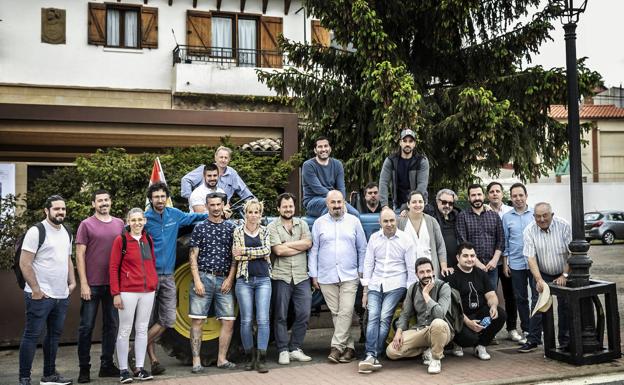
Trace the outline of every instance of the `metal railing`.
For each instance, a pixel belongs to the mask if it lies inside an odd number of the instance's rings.
[[[281,68],[286,65],[286,56],[281,52],[274,50],[235,49],[224,47],[209,47],[199,46],[177,45],[173,51],[173,65],[180,63],[190,64],[193,63],[215,63],[225,67],[233,66],[242,67],[252,67]]]

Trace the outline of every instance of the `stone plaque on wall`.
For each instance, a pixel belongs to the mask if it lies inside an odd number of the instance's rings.
[[[41,8],[41,40],[43,43],[56,44],[66,44],[66,12],[64,9],[50,8]]]

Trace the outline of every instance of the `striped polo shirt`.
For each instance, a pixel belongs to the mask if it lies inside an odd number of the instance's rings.
[[[572,239],[571,227],[566,221],[557,217],[553,217],[552,223],[546,231],[541,229],[534,221],[526,227],[523,234],[524,240],[523,254],[529,258],[536,257],[540,272],[552,275],[558,275],[562,274],[569,256],[568,246]]]

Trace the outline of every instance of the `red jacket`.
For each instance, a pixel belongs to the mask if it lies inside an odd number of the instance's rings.
[[[112,247],[109,265],[110,287],[111,295],[115,296],[122,292],[148,292],[155,291],[158,283],[158,278],[156,270],[153,243],[151,248],[147,238],[148,236],[144,230],[140,239],[142,247],[139,246],[139,242],[131,236],[129,232],[124,231],[124,234],[117,236],[114,241]],[[122,236],[126,237],[127,244],[126,253],[122,260]]]

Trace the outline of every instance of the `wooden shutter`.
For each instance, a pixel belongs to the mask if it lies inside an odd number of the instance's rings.
[[[209,54],[212,43],[211,38],[211,13],[209,12],[194,11],[188,10],[187,13],[187,32],[186,43],[188,46],[188,53],[192,55],[202,55]]]
[[[311,34],[312,40],[311,38],[313,44],[319,44],[325,47],[330,47],[330,36],[329,32],[326,28],[322,27],[319,20],[311,20]]]
[[[158,48],[158,8],[142,7],[141,10],[141,48]]]
[[[283,57],[281,52],[279,52],[278,41],[278,36],[283,33],[283,19],[278,17],[263,17],[260,18],[260,48],[262,51],[260,65],[262,67],[277,68],[282,68]]]
[[[97,3],[88,3],[88,44],[99,45],[106,45],[106,8],[105,4]]]

